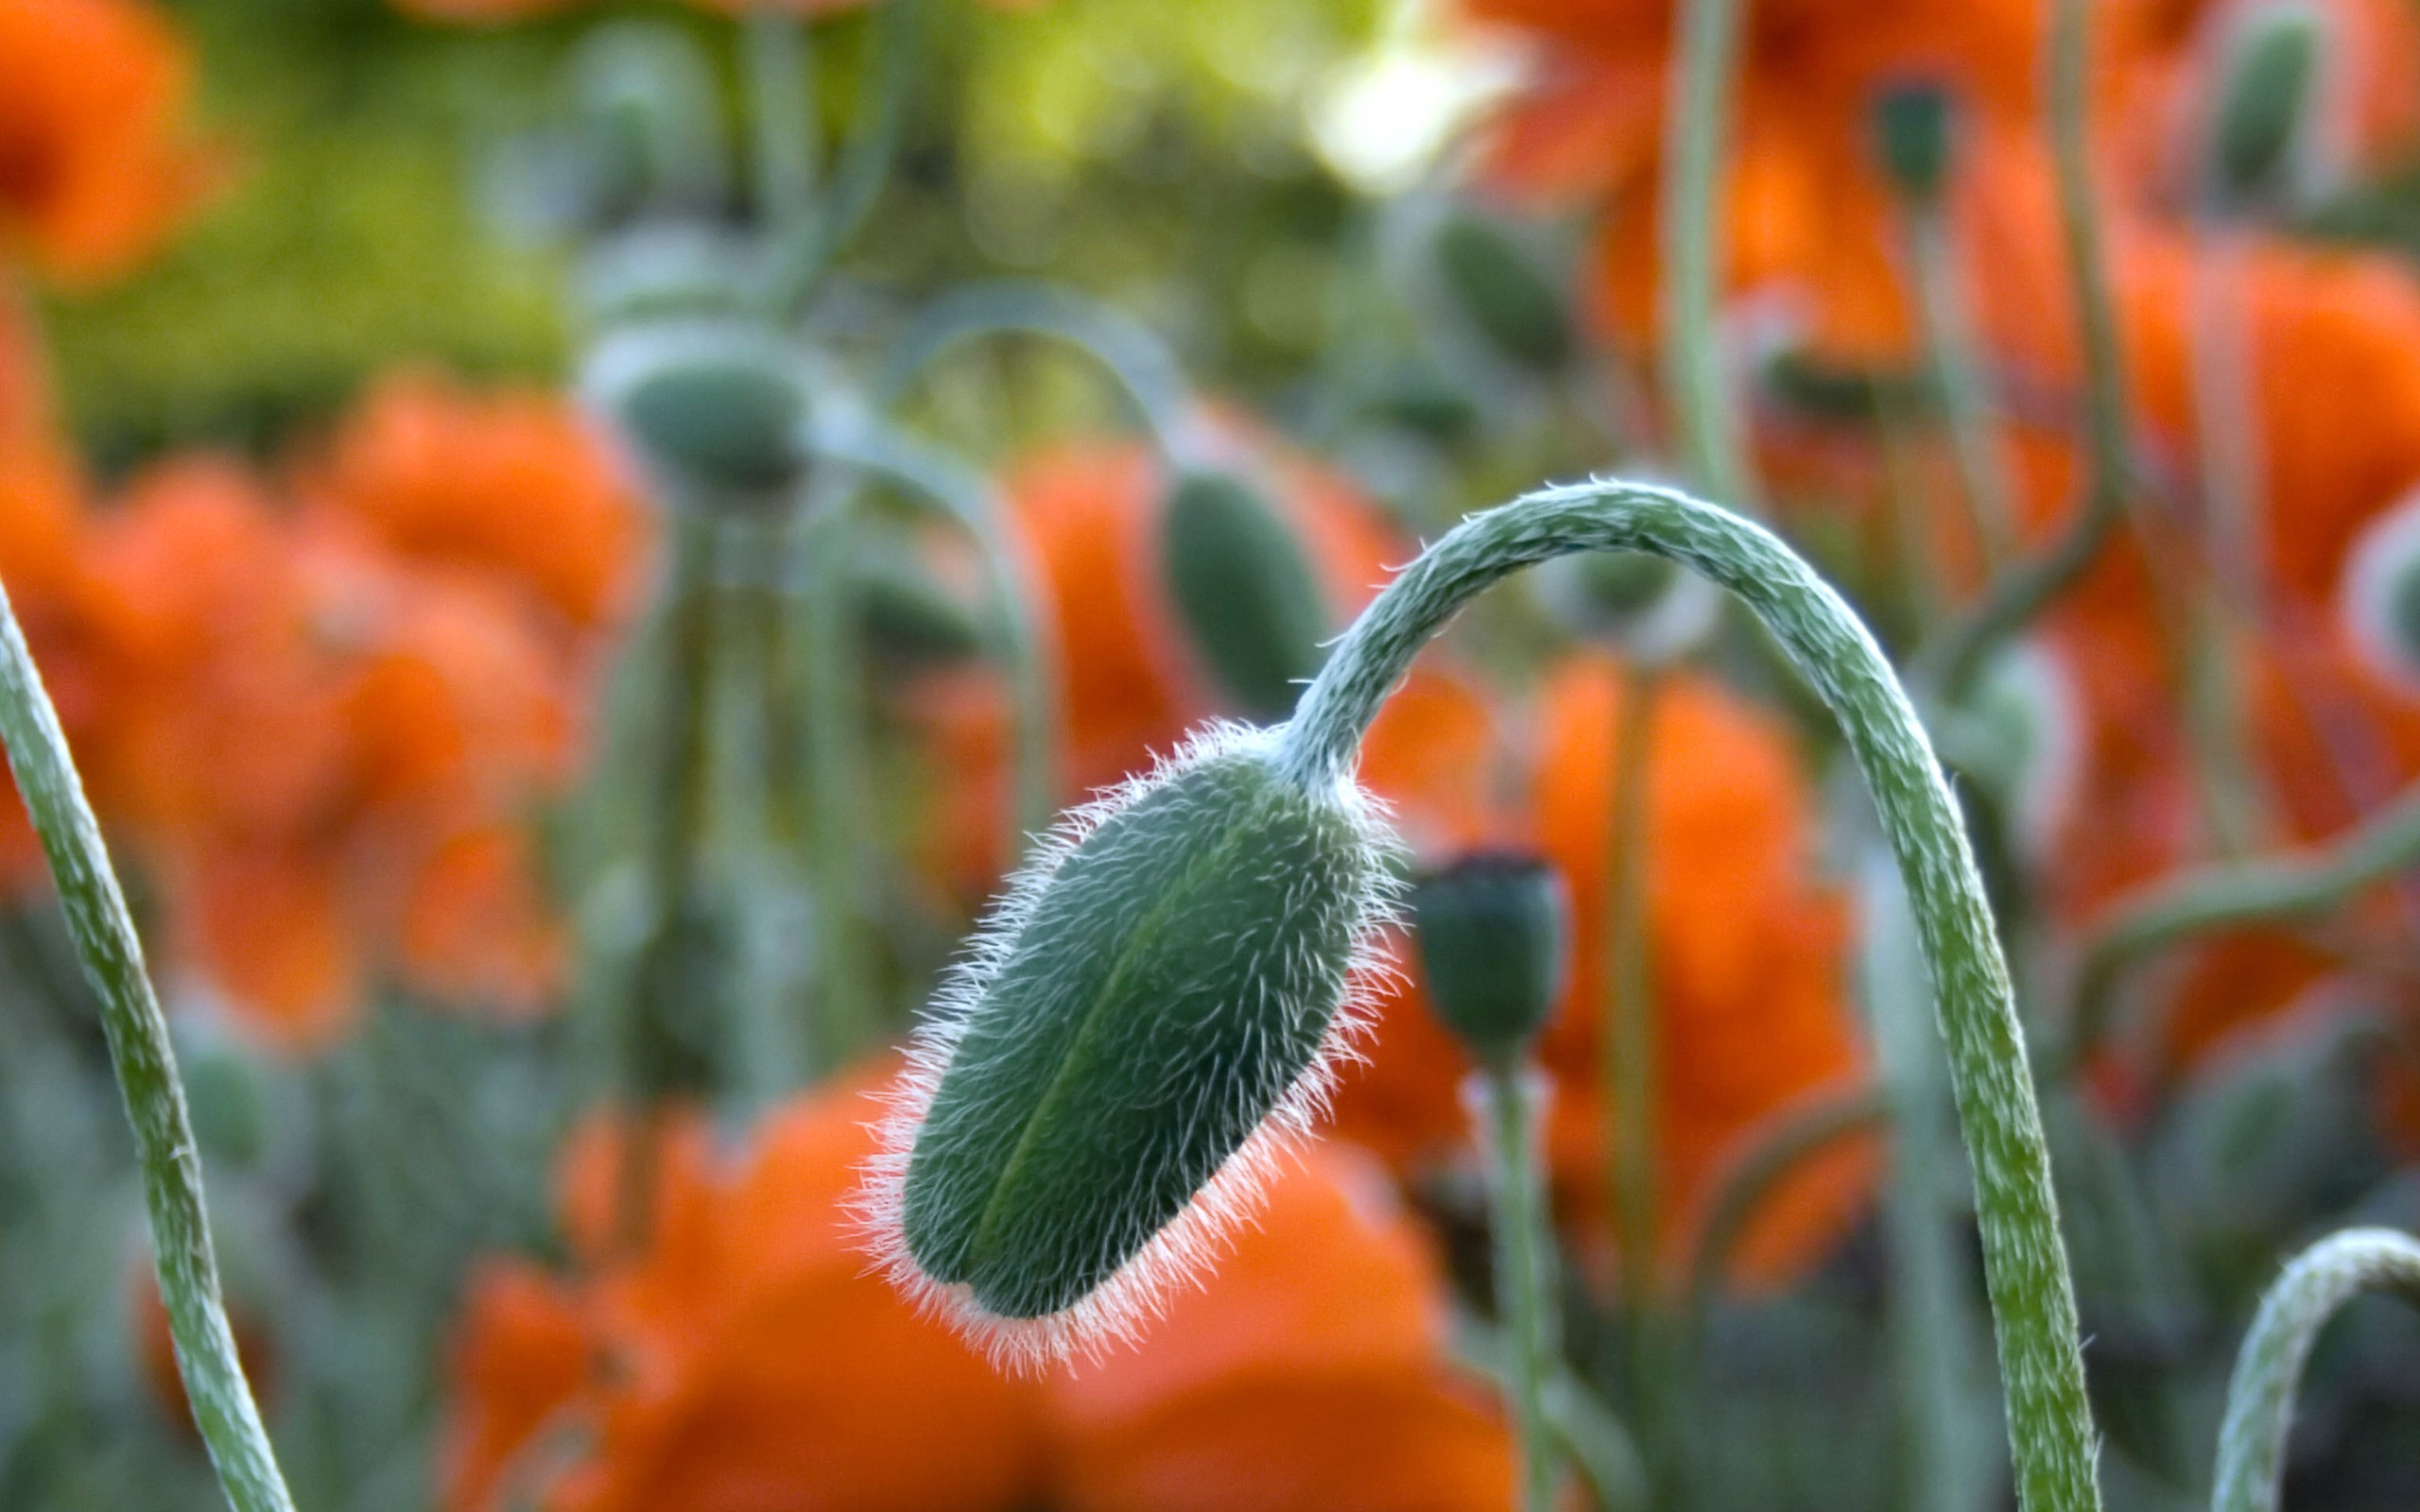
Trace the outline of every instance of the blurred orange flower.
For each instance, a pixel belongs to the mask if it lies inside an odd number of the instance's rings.
[[[1510,1494],[1510,1457],[1502,1429],[1444,1369],[1444,1290],[1417,1229],[1389,1206],[1384,1183],[1347,1154],[1317,1150],[1273,1183],[1268,1214],[1202,1294],[1183,1298],[1134,1351],[1046,1385],[1011,1381],[869,1273],[850,1207],[873,1145],[879,1077],[860,1077],[788,1105],[753,1131],[745,1153],[718,1156],[701,1121],[678,1115],[653,1127],[648,1230],[635,1245],[615,1237],[625,1139],[593,1124],[567,1153],[563,1199],[577,1271],[558,1278],[520,1262],[492,1262],[475,1275],[458,1336],[440,1470],[445,1505],[461,1512],[504,1506],[508,1491],[551,1509],[730,1512],[1021,1507],[1501,1507]]]
[[[212,160],[181,134],[189,66],[184,44],[156,10],[139,0],[0,0],[0,234],[50,276],[69,283],[90,283],[119,273],[152,249],[216,177]]]

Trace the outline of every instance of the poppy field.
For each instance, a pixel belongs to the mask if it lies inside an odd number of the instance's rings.
[[[2420,1503],[2420,3],[2388,0],[0,0],[0,1508],[374,1512],[2385,1512]]]

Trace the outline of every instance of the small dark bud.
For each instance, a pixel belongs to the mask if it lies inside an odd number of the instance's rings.
[[[2308,137],[2323,66],[2325,39],[2321,16],[2300,4],[2273,3],[2245,10],[2229,36],[2222,56],[2208,145],[2212,187],[2221,209],[2235,210],[2290,198]]]
[[[1449,215],[1436,231],[1432,249],[1442,283],[1467,319],[1500,353],[1519,367],[1540,373],[1557,372],[1570,361],[1575,349],[1572,324],[1564,296],[1527,253],[1495,225],[1465,211]]]
[[[762,329],[738,321],[696,320],[642,328],[609,339],[591,367],[590,388],[650,467],[691,496],[744,506],[769,506],[793,497],[807,460],[808,392],[796,354]]]
[[[891,545],[873,545],[859,552],[851,567],[850,589],[856,599],[862,643],[874,657],[892,665],[925,666],[960,662],[979,655],[985,639],[973,615],[908,553]]]
[[[1561,875],[1541,860],[1525,854],[1476,853],[1416,883],[1409,898],[1415,945],[1430,1000],[1441,1018],[1482,1061],[1502,1066],[1519,1059],[1546,1023],[1565,984],[1569,905]]]
[[[1258,722],[1276,722],[1291,713],[1302,686],[1320,667],[1330,625],[1324,595],[1301,545],[1276,510],[1250,483],[1227,471],[1194,471],[1181,474],[1166,501],[1162,524],[1162,567],[1177,609],[1198,652],[1237,712]]]
[[[1938,205],[1947,187],[1954,146],[1955,111],[1950,94],[1932,81],[1907,81],[1886,87],[1875,102],[1874,122],[1880,163],[1894,187],[1911,203]]]

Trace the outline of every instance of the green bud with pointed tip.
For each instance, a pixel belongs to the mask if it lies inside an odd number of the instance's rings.
[[[1180,476],[1164,505],[1161,536],[1162,566],[1172,598],[1196,650],[1237,712],[1256,721],[1278,721],[1291,713],[1304,682],[1320,668],[1330,626],[1324,595],[1299,541],[1277,512],[1251,484],[1230,472],[1190,471]]]
[[[1088,1349],[1139,1320],[1221,1219],[1234,1216],[1273,1136],[1301,1127],[1322,1087],[1345,1005],[1374,933],[1390,916],[1392,842],[1353,788],[1307,789],[1278,771],[1268,733],[1219,730],[1087,811],[1003,902],[922,1040],[920,1078],[890,1136],[896,1187],[879,1194],[873,1218],[898,1280],[947,1308],[1003,1360],[1028,1365]]]
[[[2325,59],[2324,21],[2312,9],[2296,3],[2270,3],[2245,10],[2227,40],[2217,87],[2208,146],[2211,186],[2221,208],[2231,210],[2279,200],[2292,193],[2298,157],[2306,146]]]
[[[1572,322],[1564,297],[1526,252],[1494,224],[1466,211],[1447,216],[1435,232],[1433,249],[1439,277],[1469,321],[1505,356],[1519,366],[1543,374],[1558,371],[1570,362],[1575,351]]]
[[[1905,81],[1886,87],[1874,103],[1874,121],[1879,158],[1885,171],[1900,194],[1914,204],[1938,204],[1947,187],[1954,146],[1955,113],[1951,94],[1935,81]]]
[[[1568,897],[1560,873],[1533,855],[1484,851],[1468,856],[1415,883],[1409,900],[1414,939],[1429,1000],[1442,1019],[1482,1062],[1505,1067],[1519,1061],[1539,1034],[1563,992],[1567,963]]]

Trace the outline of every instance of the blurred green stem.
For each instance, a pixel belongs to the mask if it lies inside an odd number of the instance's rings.
[[[1748,1226],[1776,1191],[1807,1161],[1833,1149],[1841,1142],[1884,1125],[1891,1105],[1879,1088],[1860,1087],[1813,1101],[1768,1128],[1731,1163],[1694,1244],[1685,1281],[1687,1298],[1685,1319],[1691,1339],[1702,1338],[1712,1306]]]
[[[797,12],[770,0],[761,0],[745,17],[745,54],[750,77],[756,209],[764,223],[783,234],[795,234],[812,212],[817,174],[817,142],[808,34]]]
[[[1727,136],[1745,0],[1682,0],[1679,44],[1672,54],[1665,138],[1667,145],[1662,205],[1664,304],[1663,377],[1677,420],[1685,472],[1705,493],[1750,511],[1756,506],[1730,390],[1720,317],[1722,279],[1728,261],[1720,203],[1728,158]]]
[[[1996,571],[2014,558],[2018,545],[2008,474],[1999,446],[1991,398],[1962,289],[1952,230],[1945,208],[1940,203],[1907,204],[1909,251],[1927,350],[1970,515],[1987,572]]]
[[[1051,337],[1086,353],[1116,381],[1164,451],[1180,455],[1185,446],[1193,404],[1190,387],[1172,352],[1155,335],[1116,309],[1072,289],[1042,282],[999,281],[960,286],[931,302],[890,348],[873,388],[873,402],[881,411],[892,411],[926,369],[961,344],[1010,333]]]
[[[812,211],[789,227],[770,251],[766,295],[767,306],[778,320],[796,315],[838,254],[863,225],[889,177],[905,124],[919,46],[921,20],[919,0],[886,0],[868,23],[875,31],[869,77],[859,82],[860,101],[852,129],[834,173]]]
[[[2383,1228],[2352,1228],[2337,1232],[2298,1255],[2267,1293],[2237,1360],[2219,1447],[2212,1512],[2278,1512],[2294,1400],[2305,1365],[2322,1329],[2346,1302],[2364,1291],[2388,1289],[2420,1304],[2420,1245],[2402,1233]]]
[[[135,1141],[161,1293],[187,1400],[222,1486],[235,1512],[291,1512],[292,1503],[241,1366],[223,1304],[202,1187],[200,1163],[166,1024],[144,965],[141,945],[58,719],[5,591],[0,589],[0,741],[51,870],[86,976],[100,1003],[104,1034]]]
[[[2026,1512],[2087,1512],[2098,1507],[2094,1430],[2085,1393],[2076,1313],[2042,1122],[2008,969],[1961,815],[1908,696],[1857,613],[1783,542],[1751,521],[1666,488],[1609,481],[1546,489],[1464,520],[1402,572],[1355,621],[1304,696],[1273,756],[1280,773],[1310,791],[1344,781],[1365,731],[1423,645],[1478,593],[1525,565],[1580,551],[1646,551],[1688,566],[1742,598],[1834,714],[1865,779],[1913,908],[1973,1171],[2020,1503]]]
[[[1546,1383],[1559,1371],[1561,1349],[1554,1300],[1553,1239],[1546,1202],[1542,1134],[1547,1091],[1544,1076],[1521,1064],[1483,1067],[1474,1081],[1473,1101],[1480,1122],[1489,1172],[1498,1312],[1511,1341],[1507,1371],[1517,1441],[1517,1503],[1523,1512],[1549,1512],[1556,1477],[1554,1440],[1545,1408]]]
[[[2098,558],[2123,513],[2131,469],[2122,356],[2107,273],[2090,150],[2090,28],[2094,0],[2056,0],[2051,50],[2049,117],[2063,231],[2077,329],[2083,349],[2088,442],[2086,492],[2063,531],[2046,549],[1993,577],[1979,605],[1918,655],[1911,681],[1958,701],[1993,653],[2079,579]]]

